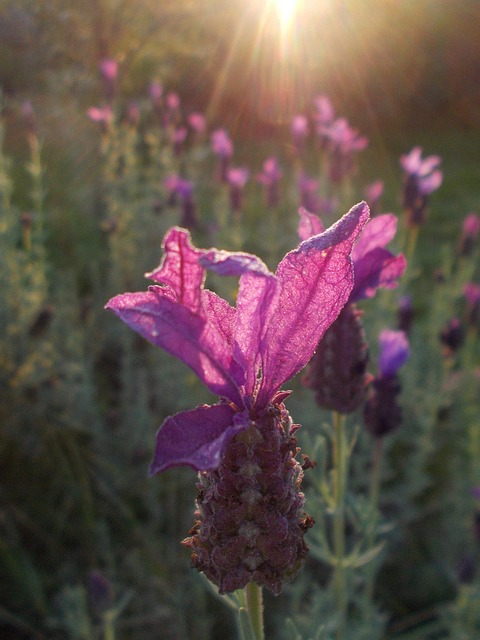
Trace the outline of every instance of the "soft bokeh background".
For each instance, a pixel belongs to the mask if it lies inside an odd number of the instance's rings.
[[[411,294],[417,319],[411,338],[412,356],[402,376],[405,428],[389,440],[381,506],[386,544],[376,568],[379,626],[355,639],[480,638],[478,506],[472,489],[480,484],[479,327],[470,328],[465,348],[446,357],[437,337],[451,317],[467,318],[463,287],[467,281],[480,282],[478,246],[467,261],[457,256],[462,220],[470,211],[480,211],[480,3],[475,0],[297,0],[295,13],[282,19],[278,2],[202,0],[0,0],[0,82],[4,142],[0,165],[1,214],[0,393],[0,638],[26,640],[107,638],[113,624],[119,639],[224,640],[236,637],[231,614],[189,568],[188,553],[178,544],[192,526],[195,474],[189,469],[174,469],[153,480],[146,476],[156,428],[167,415],[211,399],[186,368],[136,337],[102,309],[107,299],[120,291],[145,287],[143,273],[158,263],[163,232],[181,219],[180,207],[169,207],[164,178],[181,170],[193,180],[200,225],[191,231],[197,244],[257,251],[272,267],[297,241],[296,187],[290,124],[296,114],[312,115],[314,96],[327,94],[338,113],[370,139],[348,188],[341,191],[338,215],[364,197],[365,185],[380,178],[384,183],[383,208],[400,216],[397,250],[402,249],[406,228],[401,209],[402,177],[398,158],[416,145],[441,156],[444,183],[431,199],[429,218],[420,233],[411,270],[398,291],[382,295],[365,306],[365,322],[374,364],[379,330],[395,323],[400,295]],[[329,571],[313,556],[301,577],[276,600],[267,596],[267,637],[290,637],[283,623],[289,611],[307,628],[326,619],[329,603],[322,600]],[[182,117],[197,110],[206,115],[206,136],[178,157],[153,116],[148,90],[153,81],[180,96]],[[251,169],[242,217],[231,224],[227,192],[215,181],[216,162],[209,145],[210,131],[224,127],[235,142],[235,163]],[[303,426],[300,444],[308,454],[326,417],[298,381],[288,409]],[[118,62],[114,125],[107,131],[87,117],[87,110],[106,100],[98,65],[107,58]],[[252,178],[270,153],[280,157],[283,171],[282,202],[274,214],[266,211],[261,188]],[[372,445],[364,433],[356,451],[352,495],[362,500]],[[313,141],[304,159],[311,174],[319,177],[318,147]],[[133,101],[141,110],[140,124],[132,128],[124,117]],[[214,282],[221,295],[233,296],[234,284]],[[308,486],[313,512],[316,507],[313,480]]]

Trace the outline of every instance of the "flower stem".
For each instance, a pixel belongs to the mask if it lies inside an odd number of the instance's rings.
[[[378,514],[378,505],[380,485],[383,447],[383,439],[376,437],[372,463],[370,483],[370,513],[371,525],[367,534],[367,548],[372,548],[375,542],[375,531],[377,526]],[[368,619],[371,619],[373,612],[373,604],[375,577],[374,567],[370,564],[367,569],[365,592],[366,604],[366,615]]]
[[[336,636],[337,640],[344,640],[346,629],[346,616],[347,608],[345,562],[345,506],[346,482],[348,463],[348,449],[345,430],[345,417],[337,412],[333,412],[334,428],[334,445],[333,449],[334,479],[334,514],[333,543],[335,559],[334,585],[338,619],[338,624]]]
[[[264,640],[263,611],[263,603],[262,588],[252,581],[243,589],[235,592],[238,605],[237,611],[238,613],[238,627],[241,640]]]
[[[254,632],[256,640],[264,640],[263,609],[263,599],[262,588],[254,582],[249,582],[245,588],[247,604],[247,608],[252,628]]]

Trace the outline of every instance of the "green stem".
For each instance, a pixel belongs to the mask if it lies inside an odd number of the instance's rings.
[[[333,543],[336,562],[334,576],[334,583],[337,611],[339,621],[336,636],[337,640],[344,640],[346,629],[346,618],[347,606],[345,560],[345,509],[346,483],[348,463],[348,448],[345,430],[345,416],[334,411],[333,415],[334,427],[333,457],[334,471],[334,538]]]
[[[405,252],[405,256],[407,260],[407,264],[412,263],[418,238],[419,232],[419,225],[412,225],[407,228],[407,234]]]
[[[247,605],[247,609],[251,625],[254,633],[255,640],[264,640],[263,609],[263,599],[262,588],[254,582],[249,582],[245,588]]]
[[[378,510],[378,505],[381,475],[381,469],[383,449],[383,438],[376,438],[373,456],[370,483],[370,526],[367,533],[367,548],[372,548],[375,542],[375,531],[377,526]],[[373,612],[373,597],[375,573],[371,563],[367,568],[365,592],[366,604],[366,618],[371,619]]]
[[[112,612],[106,612],[104,616],[103,640],[115,640],[114,617],[115,617]]]

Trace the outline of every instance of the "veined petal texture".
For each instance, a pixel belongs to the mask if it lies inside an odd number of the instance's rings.
[[[326,231],[305,241],[295,250],[288,253],[279,265],[276,274],[281,286],[280,296],[261,345],[262,371],[261,385],[257,400],[258,405],[265,405],[283,383],[303,368],[309,360],[325,331],[336,318],[347,301],[353,286],[353,268],[350,256],[353,245],[369,218],[369,207],[363,202],[356,205],[335,224]]]

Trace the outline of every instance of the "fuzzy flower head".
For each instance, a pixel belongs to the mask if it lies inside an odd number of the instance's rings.
[[[211,406],[203,405],[167,418],[158,431],[154,456],[150,471],[153,475],[173,466],[187,465],[199,470],[214,469],[220,464],[225,447],[233,436],[247,429],[255,417],[263,415],[273,403],[282,401],[286,396],[280,387],[307,364],[322,336],[346,303],[353,287],[353,270],[350,257],[353,245],[369,217],[368,205],[360,202],[328,230],[305,241],[283,258],[274,275],[258,257],[246,253],[198,249],[193,246],[186,230],[174,227],[167,232],[163,244],[165,255],[159,267],[147,275],[155,282],[147,291],[121,294],[111,299],[106,306],[143,337],[181,360],[192,369],[209,390],[220,397],[220,402]],[[240,277],[236,308],[203,286],[207,269],[221,275],[235,275]]]

